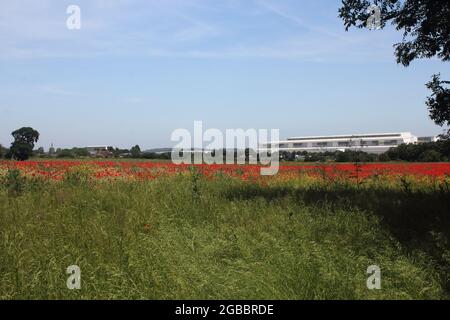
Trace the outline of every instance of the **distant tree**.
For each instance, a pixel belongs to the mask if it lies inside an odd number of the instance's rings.
[[[72,148],[71,153],[74,157],[88,157],[89,155],[89,153],[87,149],[85,148]]]
[[[450,161],[450,139],[444,139],[440,140],[435,143],[436,145],[436,150],[440,152],[443,157],[442,161]]]
[[[72,150],[68,149],[60,149],[57,153],[56,157],[59,158],[73,158],[75,157],[73,153],[72,154]]]
[[[113,156],[115,157],[119,157],[130,153],[130,150],[126,149],[122,149],[116,148],[111,152],[113,152]]]
[[[295,159],[295,154],[292,152],[282,151],[279,153],[280,159],[280,160],[289,161],[294,161]],[[246,155],[246,159],[248,159],[247,153]]]
[[[394,45],[397,63],[407,66],[416,59],[437,57],[443,61],[450,61],[450,1],[446,0],[373,0],[380,10],[381,28],[385,26],[387,22],[391,22],[397,29],[403,31],[403,41]],[[440,80],[440,74],[435,74],[427,85],[433,94],[428,98],[427,105],[430,112],[430,118],[441,127],[445,124],[449,125],[450,103],[450,89],[443,87],[450,82]],[[343,19],[346,30],[353,26],[363,28],[373,12],[368,8],[373,4],[367,0],[342,0],[342,6],[339,10],[339,16]],[[449,129],[446,136],[450,134]]]
[[[348,152],[337,151],[336,154],[336,162],[349,162],[351,161],[350,156]]]
[[[171,158],[171,153],[162,153],[161,155],[160,153],[159,159],[166,160],[172,159]]]
[[[7,158],[8,160],[8,155],[10,155],[10,153],[9,149],[8,149],[2,145],[0,143],[0,158]],[[11,158],[10,156],[9,158]]]
[[[387,161],[393,161],[400,160],[399,150],[398,147],[396,148],[391,148],[383,154],[386,158],[390,159]]]
[[[395,148],[391,148],[386,152],[380,155],[379,158],[380,161],[387,161],[391,160],[396,161],[401,160],[399,161],[418,162],[416,161],[424,162],[450,161],[450,139],[446,139],[435,142],[424,143],[414,144],[403,144]]]
[[[387,153],[383,153],[378,156],[378,161],[382,162],[386,162],[391,161],[391,160]]]
[[[10,151],[13,158],[20,161],[24,161],[28,159],[33,154],[34,144],[38,141],[39,137],[39,132],[29,127],[24,127],[12,132],[12,136],[14,137],[14,141],[11,145]]]
[[[158,155],[155,153],[151,152],[148,152],[144,153],[140,156],[144,159],[158,159]]]
[[[334,153],[334,158],[336,162],[372,162],[377,160],[377,156],[376,155],[367,153],[362,151],[357,151],[347,150],[343,152],[339,151],[338,151]]]
[[[390,148],[387,152],[388,155],[391,160],[413,161],[418,161],[420,155],[425,149],[424,144],[412,145],[414,144],[402,144],[397,147],[393,148]]]
[[[420,162],[437,162],[441,161],[442,157],[441,153],[438,152],[438,151],[430,149],[425,151],[420,154],[419,159]]]
[[[134,158],[139,158],[141,155],[141,150],[139,146],[140,145],[137,145],[133,146],[130,150],[131,156]]]

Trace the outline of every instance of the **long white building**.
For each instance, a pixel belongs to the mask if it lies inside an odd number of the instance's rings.
[[[435,137],[423,137],[419,138],[413,135],[409,132],[402,132],[398,133],[361,134],[347,135],[320,136],[300,137],[293,137],[283,141],[273,141],[267,144],[260,145],[260,151],[270,147],[274,148],[278,148],[280,152],[284,151],[291,152],[297,151],[318,152],[330,152],[351,150],[377,154],[385,152],[391,148],[404,144],[418,143],[420,141],[435,141]]]

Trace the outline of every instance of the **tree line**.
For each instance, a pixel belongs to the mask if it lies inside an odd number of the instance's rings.
[[[443,139],[436,142],[432,142],[415,144],[403,144],[397,147],[394,147],[383,153],[379,154],[372,154],[361,151],[352,151],[354,150],[315,153],[301,152],[281,152],[280,155],[281,160],[288,161],[322,162],[332,161],[335,162],[384,162],[395,161],[418,162],[446,162],[450,161],[450,139]]]
[[[170,153],[156,153],[142,152],[138,144],[128,149],[124,149],[109,147],[105,151],[95,155],[90,154],[87,148],[81,148],[77,147],[71,148],[60,148],[54,149],[52,146],[46,153],[43,147],[39,147],[38,149],[34,149],[35,145],[38,141],[40,135],[38,131],[30,127],[23,127],[11,133],[14,139],[9,149],[0,144],[0,158],[24,161],[32,157],[45,158],[49,157],[60,158],[79,158],[97,156],[105,157],[124,158],[162,159],[170,159]]]
[[[371,154],[361,151],[354,151],[352,150],[331,152],[313,153],[309,153],[305,151],[289,152],[284,151],[280,152],[280,159],[286,161],[324,162],[328,161],[341,162],[376,162],[397,161],[420,162],[445,162],[450,161],[450,139],[447,137],[434,142],[411,144],[403,144],[397,147],[391,148],[386,152],[381,154]],[[34,151],[34,145],[39,139],[39,131],[29,127],[25,127],[14,131],[12,134],[14,140],[8,150],[0,144],[0,158],[12,159],[22,161],[26,160],[33,156],[38,157],[77,158],[96,156],[89,153],[87,148],[55,149],[51,148],[47,154],[42,147]],[[142,152],[138,144],[128,149],[122,149],[110,147],[98,156],[120,158],[147,159],[171,159],[171,152],[166,152],[158,153]],[[249,161],[250,157],[250,150],[246,149],[244,153],[246,160]],[[234,157],[238,158],[238,150],[234,150]],[[226,154],[226,150],[222,150],[224,158]],[[213,157],[216,152],[221,152],[219,151],[213,151]]]

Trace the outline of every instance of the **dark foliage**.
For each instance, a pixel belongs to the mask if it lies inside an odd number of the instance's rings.
[[[134,158],[139,158],[141,155],[141,150],[139,146],[140,145],[136,145],[134,146],[130,149],[131,157]]]
[[[428,98],[426,103],[428,107],[430,113],[430,117],[434,122],[440,126],[450,126],[450,89],[447,87],[450,83],[450,81],[440,81],[440,74],[433,76],[432,80],[427,84],[427,88],[432,91],[432,95]],[[450,135],[450,128],[445,135]]]
[[[439,140],[441,141],[427,143],[417,144],[404,144],[399,146],[395,148],[390,149],[385,155],[389,158],[386,160],[397,160],[415,162],[429,162],[450,161],[450,140]]]
[[[24,127],[12,132],[12,136],[14,137],[14,141],[11,145],[10,151],[13,158],[17,160],[22,161],[27,160],[33,154],[34,144],[38,141],[39,137],[39,132],[29,127]]]

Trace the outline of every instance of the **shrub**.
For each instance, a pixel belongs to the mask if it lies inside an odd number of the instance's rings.
[[[74,158],[74,156],[71,150],[65,149],[63,150],[62,150],[57,154],[57,158]]]
[[[6,188],[8,192],[11,196],[17,196],[21,195],[24,189],[26,183],[25,178],[21,175],[21,171],[19,169],[15,168],[13,169],[9,169],[3,179],[3,183]]]
[[[420,154],[419,161],[424,162],[437,162],[441,161],[441,153],[435,150],[426,150]]]

